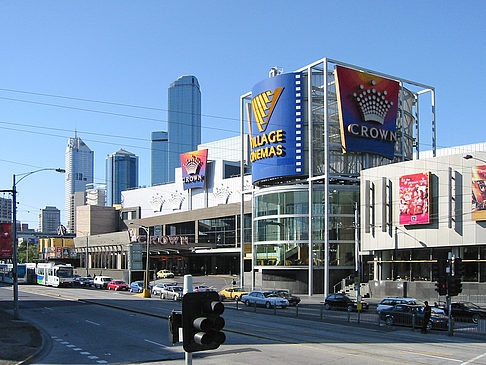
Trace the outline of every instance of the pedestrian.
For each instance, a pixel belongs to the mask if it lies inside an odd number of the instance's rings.
[[[427,326],[430,320],[431,316],[431,308],[428,303],[428,301],[426,301],[424,302],[425,306],[423,310],[423,320],[421,333],[425,333],[427,332]]]

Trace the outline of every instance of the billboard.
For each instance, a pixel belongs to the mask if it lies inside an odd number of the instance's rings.
[[[399,224],[403,225],[422,224],[430,223],[430,172],[401,176],[399,180]]]
[[[12,236],[12,224],[10,223],[0,223],[0,257],[1,259],[8,258],[12,258],[13,253]]]
[[[397,141],[396,122],[398,111],[398,94],[400,86],[399,82],[374,75],[340,66],[336,66],[335,70],[336,88],[338,103],[341,134],[341,141],[343,148],[343,153],[352,152],[366,152],[381,155],[389,159],[394,159],[395,142]]]
[[[269,78],[255,85],[252,91],[251,113],[247,106],[251,152],[250,159],[252,163],[252,183],[262,180],[269,180],[299,175],[303,175],[303,130],[301,73],[288,73]]]
[[[181,160],[182,172],[183,186],[184,190],[195,188],[204,188],[206,170],[207,160],[207,155],[208,149],[203,149],[205,150],[201,150],[185,153],[180,155]]]
[[[486,164],[481,166],[474,166],[472,169],[472,219],[477,221],[480,220],[486,220]]]

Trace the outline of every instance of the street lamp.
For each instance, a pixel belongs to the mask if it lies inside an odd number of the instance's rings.
[[[65,170],[60,168],[44,168],[36,170],[30,172],[19,174],[17,175],[13,174],[13,181],[12,190],[0,190],[0,192],[10,192],[12,195],[12,222],[13,220],[12,229],[12,244],[13,278],[14,300],[14,319],[19,319],[18,289],[17,260],[18,262],[17,251],[17,228],[16,224],[17,218],[17,205],[16,196],[17,192],[16,188],[17,184],[27,177],[35,173],[43,171],[55,171],[61,173],[65,173]],[[22,176],[17,182],[16,180],[16,176]]]
[[[472,159],[478,160],[486,163],[486,161],[482,159],[475,157],[469,154],[466,155],[462,157],[467,160]]]
[[[146,242],[147,247],[146,251],[146,265],[145,276],[143,293],[143,297],[146,298],[150,298],[151,296],[149,286],[149,247],[150,241],[149,228],[147,228],[147,227],[130,222],[129,224],[132,225],[136,226],[142,229],[146,232],[147,237]]]

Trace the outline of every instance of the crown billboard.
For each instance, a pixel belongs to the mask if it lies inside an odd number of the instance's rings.
[[[343,153],[350,152],[367,152],[381,155],[389,159],[394,159],[395,142],[397,141],[396,122],[398,111],[398,100],[399,82],[340,66],[336,66],[335,71],[336,85],[341,133],[341,141],[343,148]]]
[[[252,91],[251,112],[249,103],[247,107],[251,152],[250,159],[252,163],[252,181],[270,180],[303,174],[303,134],[301,73],[288,73],[269,78],[255,85]]]
[[[195,188],[203,188],[205,181],[205,176],[207,161],[207,155],[208,149],[203,149],[205,150],[201,150],[185,153],[180,155],[181,160],[182,172],[182,177],[184,190]]]

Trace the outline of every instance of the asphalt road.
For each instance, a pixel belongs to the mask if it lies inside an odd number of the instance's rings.
[[[482,339],[478,340],[464,337],[449,337],[442,333],[423,334],[406,328],[391,330],[375,325],[358,326],[290,317],[274,316],[271,311],[260,309],[255,313],[249,310],[235,310],[227,309],[224,314],[226,322],[225,330],[227,337],[226,343],[217,350],[194,354],[194,364],[261,364],[267,362],[286,364],[377,364],[486,364],[486,345]],[[174,346],[168,343],[167,321],[155,316],[167,316],[172,309],[179,309],[181,304],[156,298],[145,299],[129,293],[90,289],[66,288],[57,289],[37,286],[20,286],[20,312],[22,317],[42,327],[48,336],[50,343],[43,355],[33,363],[40,364],[82,364],[152,362],[183,364],[184,354],[181,345]],[[11,300],[11,288],[0,288],[0,304]],[[127,310],[114,309],[110,306],[118,306]]]

